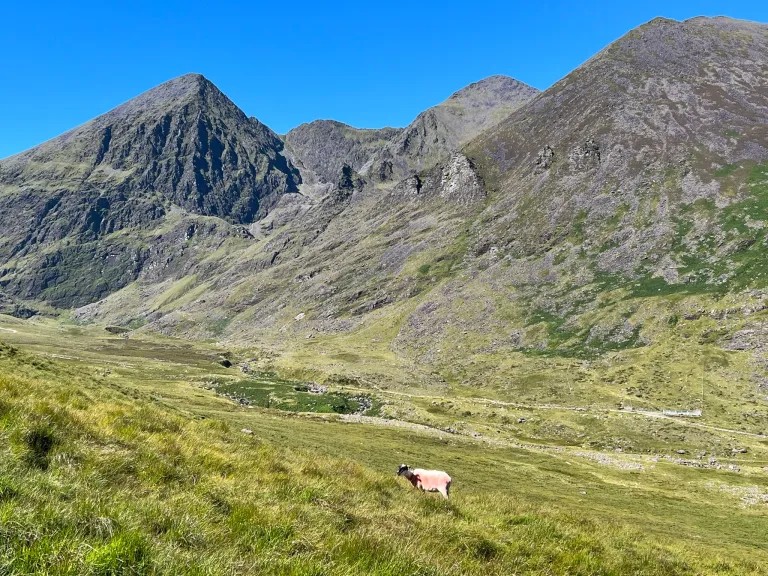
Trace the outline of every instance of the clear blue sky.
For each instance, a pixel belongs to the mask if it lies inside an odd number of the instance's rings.
[[[19,152],[90,119],[164,81],[191,71],[207,76],[248,114],[257,117],[279,133],[316,118],[333,118],[359,127],[404,126],[424,109],[439,102],[464,85],[492,74],[506,74],[543,90],[612,41],[655,16],[683,19],[698,15],[720,14],[768,23],[768,1],[645,1],[541,2],[438,1],[336,2],[285,0],[236,2],[199,0],[143,2],[21,2],[6,1],[0,13],[0,158]]]

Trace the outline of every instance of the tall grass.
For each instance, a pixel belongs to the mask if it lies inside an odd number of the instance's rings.
[[[377,574],[381,575],[430,574],[605,574],[763,574],[758,560],[723,558],[715,551],[704,553],[646,537],[639,528],[542,508],[503,492],[463,494],[449,502],[408,489],[393,476],[384,476],[352,461],[280,448],[213,419],[187,419],[153,404],[149,397],[111,387],[108,383],[15,351],[0,358],[0,574],[85,574],[100,575],[145,574]]]

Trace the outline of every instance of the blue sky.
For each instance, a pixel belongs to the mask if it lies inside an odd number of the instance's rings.
[[[507,74],[543,90],[622,34],[658,15],[681,20],[697,15],[721,14],[768,23],[768,1],[728,1],[558,2],[489,2],[484,0],[427,2],[313,2],[297,1],[203,2],[196,0],[156,2],[112,3],[102,2],[5,2],[0,10],[0,49],[3,55],[0,71],[0,159],[30,147],[86,121],[164,81],[189,72],[203,73],[248,114],[257,117],[279,133],[316,118],[333,118],[359,127],[404,126],[424,109],[439,102],[468,83],[493,74]]]

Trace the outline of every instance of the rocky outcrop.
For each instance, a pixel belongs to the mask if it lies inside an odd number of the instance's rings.
[[[393,188],[392,195],[399,200],[424,199],[433,199],[438,198],[449,202],[468,207],[483,202],[486,197],[485,187],[468,158],[460,152],[453,152],[447,160],[422,174],[406,178]]]
[[[600,162],[600,148],[594,139],[590,137],[581,145],[571,150],[568,157],[568,161],[572,171],[581,171],[596,167]]]
[[[399,132],[360,169],[361,173],[369,176],[376,182],[398,181],[419,172],[429,169],[478,135],[494,126],[515,110],[519,108],[538,94],[538,90],[506,76],[493,76],[468,86],[452,95],[444,102],[422,113],[408,126]]]
[[[546,144],[537,155],[535,161],[535,173],[540,174],[551,167],[555,158],[555,153],[552,147]]]

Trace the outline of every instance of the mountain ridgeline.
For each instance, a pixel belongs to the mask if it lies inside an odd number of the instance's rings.
[[[402,128],[359,129],[326,119],[299,126],[281,137],[246,115],[202,76],[190,75],[175,79],[54,140],[0,162],[0,307],[19,315],[68,312],[79,322],[104,322],[177,336],[272,344],[283,351],[322,336],[356,345],[368,333],[378,354],[410,367],[409,377],[431,382],[486,382],[513,355],[589,359],[655,345],[673,336],[680,318],[698,318],[716,307],[752,314],[768,306],[768,269],[764,255],[768,235],[768,26],[723,18],[696,18],[684,22],[656,18],[619,39],[543,93],[505,76],[494,76],[464,88]],[[763,368],[755,363],[744,378],[762,382]],[[723,328],[715,339],[726,347],[736,333]]]

